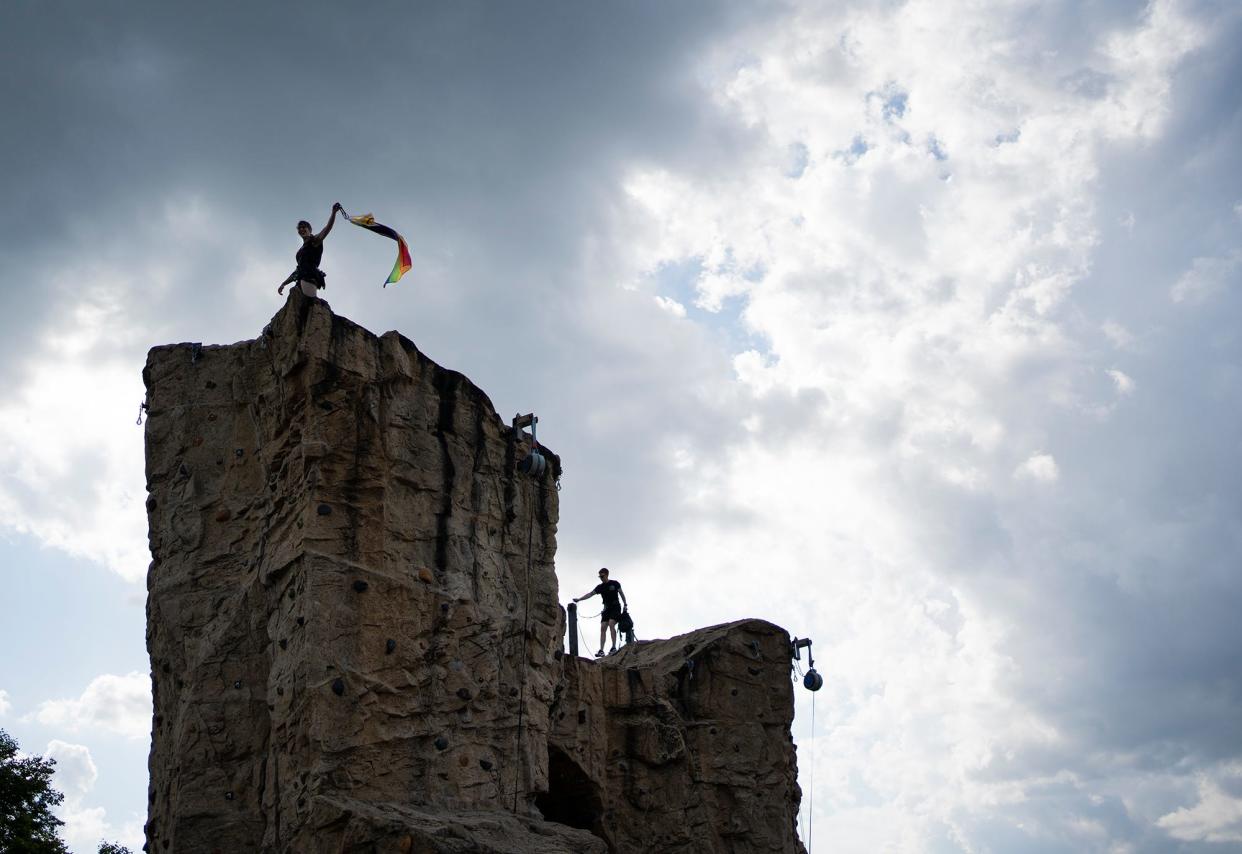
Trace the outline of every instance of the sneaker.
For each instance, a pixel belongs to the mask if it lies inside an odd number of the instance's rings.
[[[617,648],[618,647],[614,646],[609,650],[609,655],[614,654],[617,652]]]
[[[604,652],[603,648],[601,646],[601,649],[596,653],[596,657],[603,657],[605,653]]]

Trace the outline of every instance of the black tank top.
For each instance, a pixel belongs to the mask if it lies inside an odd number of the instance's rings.
[[[322,256],[323,248],[322,242],[314,239],[304,242],[297,252],[295,257],[298,272],[317,273]]]

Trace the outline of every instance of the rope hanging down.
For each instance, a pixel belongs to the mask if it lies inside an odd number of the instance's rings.
[[[810,766],[807,790],[808,796],[805,808],[800,810],[799,820],[805,818],[806,831],[803,835],[806,840],[806,846],[807,854],[813,854],[813,814],[814,792],[815,750],[815,704],[816,690],[811,689],[811,703],[812,707],[809,748],[809,762]],[[800,679],[805,682],[805,675],[796,657],[793,663],[795,671]],[[808,672],[815,673],[813,668]]]
[[[525,577],[525,602],[522,637],[521,681],[520,685],[517,727],[515,733],[515,749],[513,801],[513,812],[517,813],[519,782],[522,766],[521,738],[523,722],[528,651],[527,646],[528,641],[530,602],[530,581],[533,553],[533,530],[535,511],[535,503],[532,497],[530,506],[528,530],[528,552]]]

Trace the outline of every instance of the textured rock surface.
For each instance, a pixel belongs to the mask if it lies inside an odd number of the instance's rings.
[[[797,851],[787,635],[758,620],[629,648],[604,665],[560,656],[564,625],[553,568],[558,495],[552,475],[538,481],[514,472],[530,441],[503,424],[485,395],[461,375],[437,366],[397,333],[375,336],[295,291],[259,339],[218,347],[184,344],[151,349],[146,367],[148,512],[153,560],[148,579],[148,637],[155,703],[147,848],[155,852],[323,851],[482,852]]]
[[[627,852],[802,852],[795,828],[799,792],[790,729],[793,705],[790,671],[790,639],[784,630],[758,619],[701,629],[673,639],[633,644],[600,663],[567,657],[552,714],[550,792],[538,800],[548,817],[590,830],[608,841],[611,850]]]

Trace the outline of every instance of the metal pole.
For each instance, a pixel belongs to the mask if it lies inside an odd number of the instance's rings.
[[[567,629],[569,640],[569,651],[572,656],[578,656],[579,652],[579,639],[577,625],[577,607],[576,603],[570,603],[567,607]]]

